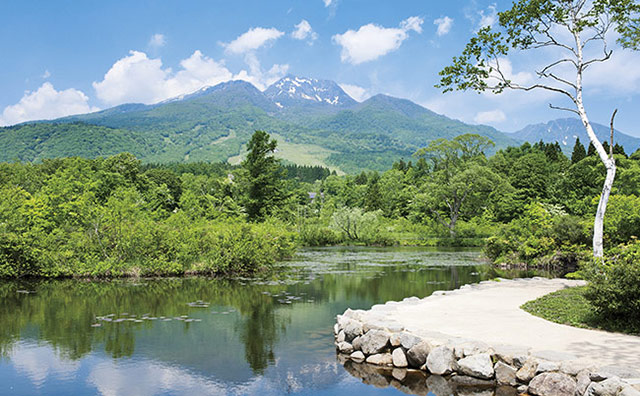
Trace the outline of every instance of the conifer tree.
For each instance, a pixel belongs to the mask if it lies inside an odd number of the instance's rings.
[[[613,153],[622,155],[626,157],[628,157],[625,151],[623,146],[622,146],[617,143],[616,142],[613,148]]]
[[[286,196],[284,189],[285,169],[281,166],[280,161],[273,156],[277,146],[277,141],[271,138],[266,132],[257,130],[253,135],[247,146],[248,150],[247,158],[243,161],[242,166],[248,171],[248,187],[246,208],[247,214],[250,220],[255,221],[260,220],[273,212]]]
[[[576,140],[572,153],[571,158],[571,163],[573,164],[577,163],[583,159],[586,158],[587,154],[584,146],[580,141],[579,136]]]

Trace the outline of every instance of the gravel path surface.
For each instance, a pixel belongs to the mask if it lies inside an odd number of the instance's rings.
[[[599,365],[623,365],[629,367],[640,368],[640,337],[571,327],[550,322],[526,312],[519,307],[526,302],[563,288],[582,285],[582,281],[554,279],[533,278],[484,282],[474,285],[467,285],[457,290],[437,293],[425,299],[411,299],[374,306],[367,314],[402,325],[405,329],[415,334],[429,336],[438,335],[454,339],[458,338],[481,341],[491,345],[506,345],[530,348],[533,355],[552,360],[588,360]]]

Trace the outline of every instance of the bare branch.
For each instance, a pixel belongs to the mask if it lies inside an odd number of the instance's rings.
[[[610,125],[610,148],[609,146],[610,152],[610,158],[613,158],[614,135],[614,119],[617,113],[618,109],[615,109],[612,115]]]
[[[584,70],[590,65],[597,62],[604,62],[610,59],[611,56],[613,52],[613,50],[609,50],[608,52],[605,52],[605,56],[602,58],[597,58],[589,60],[590,61],[583,62],[582,66],[582,70]]]
[[[532,48],[540,48],[550,46],[555,46],[560,47],[566,49],[570,51],[577,57],[577,53],[576,49],[571,46],[558,42],[556,38],[550,33],[551,26],[544,21],[540,21],[545,27],[542,33],[547,37],[547,41],[541,41],[535,40],[538,44]],[[566,24],[563,24],[570,32],[571,28]]]
[[[522,90],[526,91],[530,91],[536,89],[542,89],[562,94],[566,96],[570,99],[575,103],[576,101],[575,97],[572,94],[565,90],[560,88],[545,85],[541,84],[536,84],[528,87],[513,85],[509,88]]]
[[[549,107],[552,109],[557,110],[568,111],[576,114],[579,115],[579,113],[577,110],[569,108],[554,106],[553,104],[549,103]]]
[[[566,58],[559,60],[550,64],[542,69],[539,73],[545,73],[550,69],[562,63],[568,62],[572,63],[577,69],[577,64],[575,60],[569,58]]]
[[[573,83],[555,75],[556,74],[550,73],[535,72],[540,77],[551,78],[559,82],[567,85],[571,87],[575,90],[577,90],[577,86]]]

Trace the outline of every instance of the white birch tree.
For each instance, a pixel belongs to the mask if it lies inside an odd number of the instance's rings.
[[[640,49],[640,3],[630,0],[520,0],[513,3],[511,9],[499,13],[498,25],[494,28],[490,26],[482,28],[472,37],[460,56],[454,57],[452,65],[446,67],[440,72],[441,80],[437,87],[443,88],[444,92],[458,90],[490,91],[494,93],[501,93],[506,89],[526,91],[545,90],[565,98],[571,106],[559,106],[550,104],[551,108],[571,112],[578,115],[607,172],[594,222],[593,253],[596,258],[603,257],[603,222],[607,204],[616,173],[616,164],[611,152],[607,153],[596,136],[589,120],[583,99],[584,73],[592,65],[608,61],[614,53],[609,42],[613,36],[621,47],[636,50]],[[553,59],[536,71],[537,82],[526,85],[513,81],[505,68],[506,56],[512,51],[532,51],[542,49],[556,49],[545,53],[555,54]]]

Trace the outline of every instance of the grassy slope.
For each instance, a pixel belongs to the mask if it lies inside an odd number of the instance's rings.
[[[345,173],[338,167],[330,165],[327,160],[334,152],[318,145],[293,143],[288,141],[282,136],[275,134],[270,135],[278,141],[278,151],[275,157],[300,165],[317,166],[317,165],[325,167],[333,171],[334,170],[339,174]],[[245,146],[243,145],[241,154],[229,158],[228,163],[235,165],[239,164],[246,156]]]
[[[537,299],[524,304],[521,308],[531,314],[553,322],[582,328],[599,329],[603,330],[635,334],[640,334],[640,329],[629,328],[627,323],[615,323],[598,318],[594,308],[585,296],[587,286],[583,287],[575,287],[561,290],[548,294]]]

